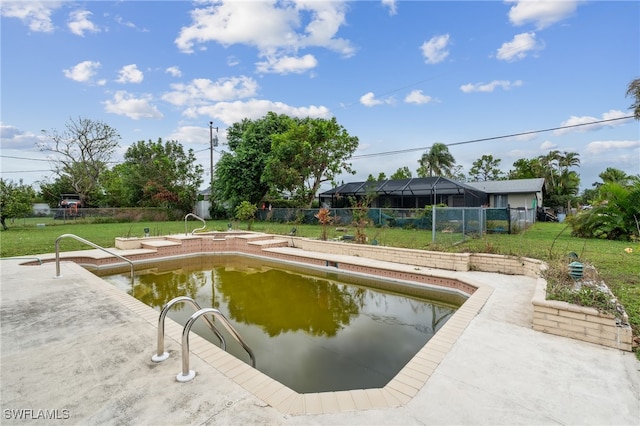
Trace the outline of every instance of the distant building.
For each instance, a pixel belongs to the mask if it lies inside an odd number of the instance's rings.
[[[487,201],[487,194],[481,190],[466,184],[442,177],[427,177],[423,178],[411,178],[394,180],[368,181],[347,183],[319,194],[319,201],[336,208],[350,206],[349,198],[362,199],[368,195],[376,195],[371,207],[390,208],[422,208],[428,205],[443,204],[452,207],[478,207],[484,205]]]
[[[488,206],[493,207],[500,207],[523,208],[535,210],[543,205],[543,194],[544,178],[535,178],[531,179],[523,179],[511,180],[491,181],[469,182],[468,185],[482,191],[488,195]]]
[[[533,210],[542,205],[544,178],[464,183],[442,177],[424,177],[393,180],[355,182],[346,183],[319,194],[319,200],[321,204],[325,204],[335,208],[350,207],[350,198],[360,200],[369,195],[376,195],[370,207],[389,208],[422,208],[428,205],[441,204],[451,207],[477,207],[481,206],[496,207],[524,208]]]

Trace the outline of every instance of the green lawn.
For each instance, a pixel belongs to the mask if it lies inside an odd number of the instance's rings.
[[[446,235],[449,240],[438,237],[437,243],[432,243],[431,231],[389,228],[366,228],[369,240],[377,240],[378,244],[387,246],[453,252],[481,252],[531,257],[549,261],[562,259],[570,252],[576,252],[581,260],[594,265],[628,313],[636,338],[640,337],[640,244],[627,242],[576,238],[571,236],[570,228],[558,223],[538,223],[519,235],[490,234],[480,238],[462,240],[460,234]],[[0,233],[0,257],[32,256],[55,251],[55,239],[61,235],[71,233],[104,247],[113,247],[116,237],[144,237],[144,228],[148,228],[151,236],[181,233],[185,232],[184,221],[166,222],[115,223],[102,223],[64,222],[50,219],[32,218],[8,223],[9,229]],[[297,236],[319,238],[321,234],[320,225],[298,225],[263,222],[253,222],[251,230],[277,234],[288,234],[295,225]],[[87,249],[92,248],[72,239],[62,239],[59,247],[63,251]],[[353,227],[342,231],[334,226],[328,228],[328,239],[338,238],[345,234],[355,234]],[[207,221],[207,230],[224,231],[228,226],[228,221]],[[188,232],[201,226],[200,221],[188,221]],[[234,229],[247,230],[247,223],[232,222]],[[634,250],[630,253],[626,252],[627,247]],[[640,350],[635,352],[640,357]]]

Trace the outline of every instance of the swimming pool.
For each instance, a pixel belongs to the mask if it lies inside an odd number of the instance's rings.
[[[96,272],[112,284],[159,311],[166,302],[177,296],[190,296],[203,307],[215,307],[225,314],[256,354],[256,368],[299,393],[334,391],[384,387],[446,322],[467,298],[458,293],[421,286],[403,294],[402,285],[368,276],[319,271],[294,265],[237,255],[217,255],[196,257],[148,264],[137,270],[133,288],[128,273],[113,274],[114,270]],[[168,316],[183,325],[194,311],[189,306],[180,306]],[[194,331],[217,345],[219,341],[199,320]],[[227,350],[240,359],[248,358],[244,350],[227,339]]]

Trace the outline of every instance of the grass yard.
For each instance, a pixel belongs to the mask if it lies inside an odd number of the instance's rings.
[[[608,285],[627,311],[636,339],[640,339],[640,244],[627,242],[576,238],[571,236],[571,229],[562,224],[539,222],[519,235],[497,234],[488,234],[480,238],[462,240],[459,234],[439,236],[437,242],[433,244],[431,231],[391,228],[365,228],[369,241],[377,240],[378,244],[386,246],[450,252],[478,252],[530,257],[550,261],[563,260],[569,252],[577,253],[581,260],[595,266],[601,277]],[[9,229],[0,233],[0,257],[30,256],[55,252],[55,239],[63,234],[74,234],[103,247],[113,247],[116,237],[144,237],[144,228],[148,228],[151,236],[185,233],[184,221],[166,222],[106,223],[66,222],[44,218],[30,218],[8,223]],[[297,236],[319,238],[322,228],[318,225],[298,225],[263,222],[254,222],[250,229],[254,231],[286,235],[295,227]],[[60,250],[65,251],[89,249],[92,248],[72,239],[60,240]],[[339,228],[332,226],[328,228],[328,239],[338,238],[346,234],[354,235],[355,231],[353,227]],[[206,231],[223,231],[228,229],[228,221],[208,221]],[[200,221],[188,221],[187,232],[202,226]],[[232,222],[233,229],[247,230],[249,226],[245,223]],[[640,359],[640,351],[636,347],[636,354]]]

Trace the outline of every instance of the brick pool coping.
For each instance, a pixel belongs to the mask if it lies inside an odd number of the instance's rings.
[[[542,262],[537,260],[485,254],[455,254],[311,240],[298,237],[285,237],[266,234],[229,232],[225,233],[204,234],[128,239],[116,239],[116,252],[137,263],[151,262],[165,259],[211,253],[240,253],[278,260],[300,262],[318,267],[332,268],[359,273],[373,272],[388,278],[413,281],[425,285],[437,279],[437,284],[469,295],[468,299],[443,326],[388,384],[381,388],[344,391],[300,394],[276,381],[195,334],[191,334],[191,353],[220,371],[248,391],[283,413],[291,415],[335,413],[369,409],[398,407],[408,404],[424,385],[469,324],[482,308],[493,291],[491,287],[481,285],[454,277],[456,271],[478,271],[539,277]],[[101,268],[123,263],[109,254],[96,250],[64,252],[60,258]],[[104,288],[124,305],[152,324],[157,325],[158,315],[156,311],[111,285]],[[164,328],[166,336],[179,344],[182,334],[182,326],[168,319]]]

